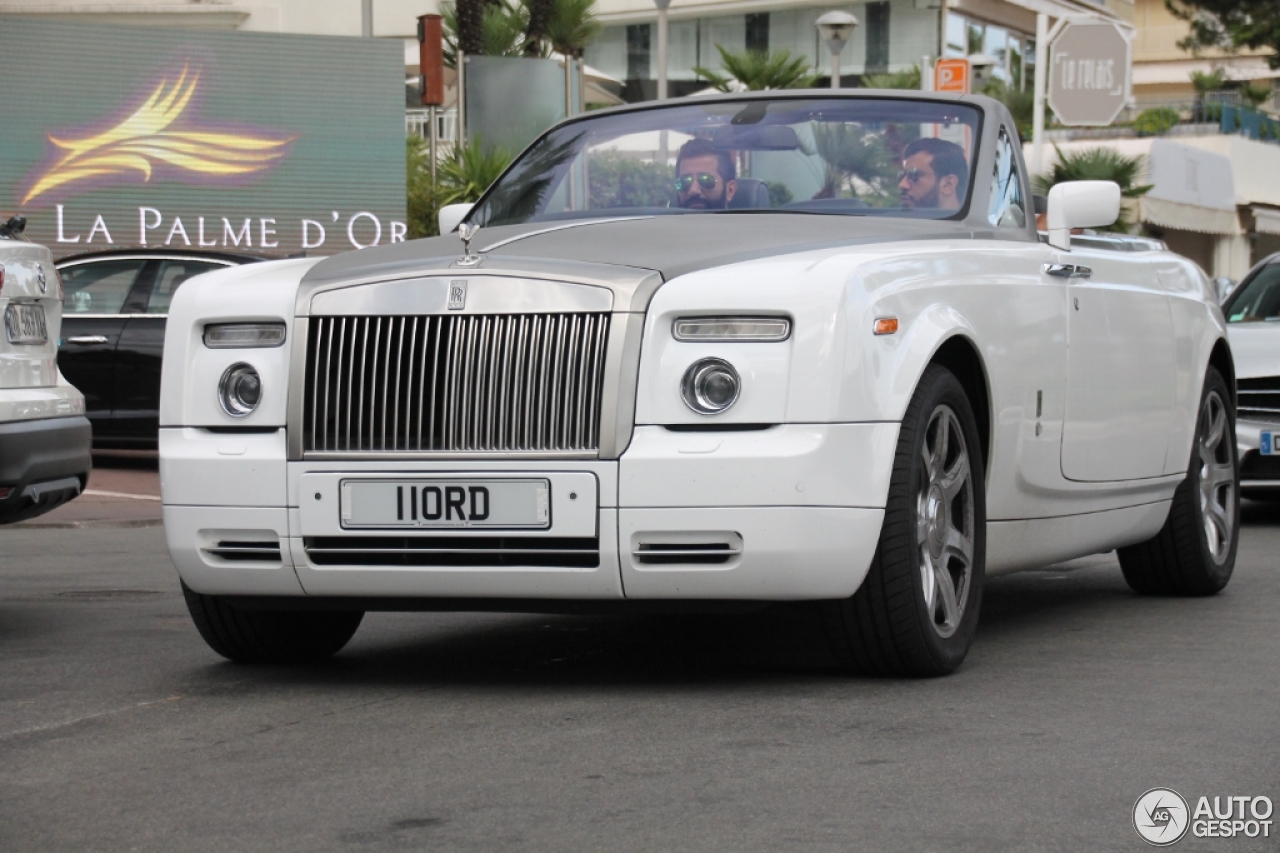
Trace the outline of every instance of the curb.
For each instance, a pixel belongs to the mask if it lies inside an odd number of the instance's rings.
[[[41,522],[37,521],[21,522],[15,525],[13,529],[130,529],[163,527],[163,519],[93,520]]]

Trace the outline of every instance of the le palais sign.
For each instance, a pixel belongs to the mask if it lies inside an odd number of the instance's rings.
[[[403,60],[400,44],[378,40],[72,24],[0,17],[0,52],[9,68],[22,70],[0,90],[0,211],[28,216],[27,236],[61,255],[112,246],[165,246],[253,251],[269,254],[326,254],[406,239]]]

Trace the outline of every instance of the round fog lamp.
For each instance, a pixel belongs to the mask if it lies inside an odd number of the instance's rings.
[[[712,415],[724,412],[737,401],[741,388],[741,382],[738,374],[731,364],[719,358],[706,358],[693,363],[684,374],[681,385],[682,398],[688,407],[699,414]]]
[[[256,369],[247,364],[237,363],[228,368],[221,377],[218,389],[219,401],[223,410],[232,417],[241,418],[248,416],[257,408],[262,396],[262,386],[260,377]]]

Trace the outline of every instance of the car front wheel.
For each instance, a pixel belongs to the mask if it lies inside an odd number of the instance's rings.
[[[190,613],[199,633],[213,651],[235,662],[267,664],[293,664],[317,662],[331,657],[347,644],[359,626],[364,614],[360,612],[323,612],[245,609],[236,606],[221,597],[193,592],[183,582],[182,589]]]
[[[866,579],[851,599],[824,603],[824,621],[833,651],[848,668],[863,674],[905,676],[937,676],[953,672],[966,657],[975,631],[982,597],[985,553],[985,506],[983,462],[973,410],[963,388],[952,372],[934,364],[925,371],[905,415],[899,436],[881,536]]]

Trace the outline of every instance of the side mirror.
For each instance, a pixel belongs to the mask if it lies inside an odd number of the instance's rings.
[[[1224,277],[1218,277],[1213,279],[1213,283],[1219,304],[1223,304],[1233,291],[1237,284],[1235,280]]]
[[[1050,191],[1048,199],[1048,244],[1065,251],[1070,249],[1070,233],[1072,229],[1109,226],[1119,217],[1121,192],[1119,186],[1114,181],[1073,181],[1057,184]]]
[[[441,208],[438,213],[439,233],[444,236],[454,231],[470,212],[473,207],[473,203],[459,203],[447,205]]]

